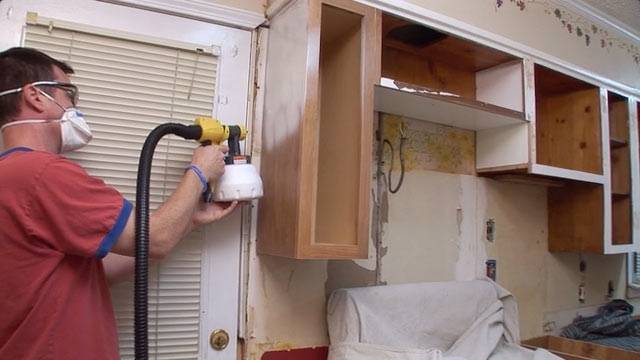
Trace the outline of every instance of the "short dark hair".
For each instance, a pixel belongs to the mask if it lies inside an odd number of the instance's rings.
[[[71,66],[61,61],[55,59],[38,50],[24,47],[13,47],[0,53],[0,92],[21,87],[27,84],[38,81],[54,80],[53,75],[54,67],[57,67],[67,74],[73,74],[74,72]],[[14,93],[0,96],[0,126],[7,122],[10,118],[18,113],[19,99],[20,93]]]

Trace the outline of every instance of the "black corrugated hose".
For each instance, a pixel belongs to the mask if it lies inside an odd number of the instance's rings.
[[[134,310],[135,360],[148,360],[148,263],[149,241],[149,188],[152,159],[157,144],[162,137],[169,134],[174,134],[184,138],[196,140],[200,138],[202,133],[201,127],[196,125],[188,126],[176,123],[166,123],[157,127],[150,133],[145,142],[140,157],[137,180],[136,199],[136,213],[135,224],[136,228],[135,271]]]

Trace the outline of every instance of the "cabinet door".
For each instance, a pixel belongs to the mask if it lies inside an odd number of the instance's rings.
[[[371,168],[373,109],[373,86],[379,76],[379,51],[380,15],[376,10],[350,1],[317,1],[299,0],[292,3],[271,21],[269,31],[262,148],[262,172],[265,196],[259,204],[258,246],[261,253],[297,258],[362,258],[367,257]]]

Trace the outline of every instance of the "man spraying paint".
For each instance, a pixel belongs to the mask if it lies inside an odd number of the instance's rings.
[[[78,90],[70,81],[71,67],[34,49],[13,48],[0,53],[0,126],[3,142],[0,158],[0,307],[0,359],[86,359],[90,358],[119,359],[115,321],[108,284],[133,271],[135,229],[131,204],[117,191],[99,179],[90,176],[78,165],[60,154],[81,148],[92,139],[91,131],[77,108]],[[196,227],[219,220],[233,211],[237,203],[202,203],[203,183],[216,181],[224,172],[224,153],[228,150],[226,146],[202,146],[194,151],[191,166],[170,198],[150,217],[150,256],[157,259],[167,256],[177,243]]]

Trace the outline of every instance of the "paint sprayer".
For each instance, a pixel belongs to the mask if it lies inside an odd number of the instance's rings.
[[[236,125],[225,125],[214,119],[206,117],[198,117],[193,125],[189,126],[175,123],[166,123],[155,128],[149,135],[144,143],[139,162],[136,195],[136,215],[135,219],[136,229],[134,312],[135,358],[139,360],[148,360],[148,263],[149,241],[149,189],[152,158],[157,144],[164,135],[173,134],[189,140],[196,140],[203,145],[220,144],[224,141],[228,142],[229,151],[225,159],[225,171],[216,184],[210,184],[204,194],[204,201],[209,202],[247,201],[262,197],[263,193],[261,179],[256,169],[251,163],[251,157],[241,154],[239,141],[246,139],[247,128]]]

